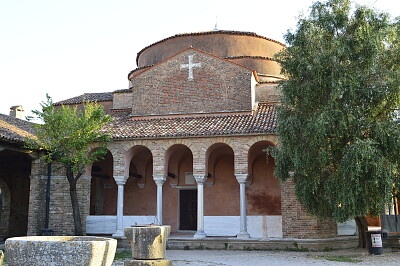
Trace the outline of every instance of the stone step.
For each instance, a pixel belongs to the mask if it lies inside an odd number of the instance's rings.
[[[293,251],[322,250],[356,248],[358,245],[358,236],[352,236],[350,237],[342,237],[326,239],[272,239],[268,240],[252,239],[241,240],[236,238],[208,237],[204,239],[182,238],[183,239],[175,238],[169,239],[167,243],[167,249],[172,250],[289,250]],[[122,240],[118,240],[118,248],[130,249],[130,245],[126,239]]]

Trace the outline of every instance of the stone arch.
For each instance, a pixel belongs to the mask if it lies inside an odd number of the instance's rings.
[[[205,167],[208,179],[206,179],[204,193],[205,202],[204,207],[206,216],[238,216],[240,212],[239,205],[239,184],[235,178],[234,167],[235,154],[231,146],[225,143],[218,142],[213,144],[207,149],[206,156],[206,165]],[[222,202],[225,204],[217,204],[216,206],[215,202]]]
[[[130,148],[125,155],[125,166],[124,175],[127,179],[124,188],[124,215],[141,215],[154,216],[156,212],[156,185],[153,181],[153,155],[150,149],[146,146],[138,144]]]
[[[275,145],[271,142],[266,140],[261,140],[252,144],[248,152],[248,170],[249,176],[248,181],[251,185],[247,187],[246,191],[247,201],[247,209],[248,215],[281,215],[281,196],[279,180],[274,175],[274,169],[275,165],[274,158],[271,156],[266,154],[265,149]]]
[[[97,162],[95,162],[91,165],[90,170],[86,172],[91,178],[90,208],[90,215],[114,215],[116,212],[115,205],[116,207],[117,192],[117,188],[113,177],[114,167],[114,159],[113,155],[109,149],[103,159]]]
[[[8,236],[9,234],[8,229],[9,227],[10,213],[11,197],[10,190],[6,182],[1,178],[0,179],[0,236]]]
[[[189,172],[193,172],[193,153],[191,149],[187,145],[181,144],[174,144],[168,148],[165,153],[164,166],[164,174],[167,178],[183,178],[184,173]],[[179,179],[178,180],[179,183]]]
[[[185,197],[184,193],[191,193],[191,196],[197,195],[197,191],[196,182],[193,175],[193,152],[188,146],[180,143],[176,143],[170,146],[169,146],[164,155],[164,175],[166,176],[166,180],[163,186],[163,223],[170,224],[173,232],[180,230],[189,230],[185,226],[193,227],[193,224],[188,224],[191,222],[197,222],[197,219],[191,220],[181,220],[185,217],[194,217],[197,213],[197,209],[188,209],[187,212],[183,213],[181,207],[186,203],[181,200]],[[195,199],[196,202],[195,206],[197,206],[197,196]],[[192,228],[190,230],[194,230],[197,228]]]

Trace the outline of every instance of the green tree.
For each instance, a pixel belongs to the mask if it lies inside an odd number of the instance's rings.
[[[332,0],[325,2],[317,2],[312,5],[308,15],[299,19],[296,30],[287,32],[285,39],[288,45],[277,57],[288,80],[279,85],[282,93],[282,104],[278,110],[279,120],[277,130],[281,141],[273,152],[276,159],[275,175],[284,180],[288,177],[288,172],[293,171],[297,198],[310,214],[323,218],[329,218],[341,223],[354,217],[360,226],[361,217],[381,214],[399,183],[400,141],[400,124],[396,114],[400,101],[400,22],[392,20],[388,14],[379,12],[364,6],[358,6],[352,9],[350,0]]]
[[[47,102],[41,102],[42,111],[34,110],[33,113],[41,120],[42,124],[37,124],[36,138],[28,141],[30,147],[44,149],[46,152],[44,157],[48,162],[55,161],[60,162],[65,169],[70,188],[70,193],[75,229],[75,235],[82,235],[83,231],[77,194],[77,182],[81,176],[85,173],[86,166],[103,158],[107,151],[106,146],[110,139],[108,135],[104,134],[99,131],[103,126],[111,120],[110,116],[106,115],[102,106],[92,102],[86,102],[81,110],[76,107],[62,106],[56,109],[51,99],[47,94]],[[95,144],[96,149],[90,151],[90,144]]]

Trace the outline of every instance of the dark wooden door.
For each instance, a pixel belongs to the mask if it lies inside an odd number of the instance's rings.
[[[197,190],[180,190],[180,230],[197,230]]]

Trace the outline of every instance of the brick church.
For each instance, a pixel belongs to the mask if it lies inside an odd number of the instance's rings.
[[[79,181],[80,206],[87,234],[123,237],[123,227],[138,224],[170,224],[173,232],[192,232],[194,239],[214,236],[269,239],[275,238],[306,239],[332,238],[338,235],[337,225],[332,222],[319,220],[306,214],[295,198],[293,182],[281,182],[274,177],[274,159],[266,154],[264,150],[277,144],[276,125],[276,107],[279,102],[277,83],[285,78],[280,74],[280,67],[272,57],[285,46],[281,43],[250,32],[224,31],[211,31],[175,35],[147,46],[138,53],[136,61],[137,67],[128,74],[129,88],[102,93],[88,93],[56,103],[56,105],[79,105],[86,100],[95,101],[104,106],[114,120],[102,130],[113,137],[104,160],[88,166],[86,175]],[[10,176],[0,172],[0,188],[3,193],[2,212],[8,208],[7,221],[20,220],[21,230],[13,235],[38,235],[44,227],[46,172],[46,165],[38,156],[23,150],[21,134],[30,134],[30,123],[8,116],[1,116],[0,126],[9,131],[0,134],[0,164],[7,165],[10,155],[23,161],[27,169],[19,175],[25,190],[18,192],[24,199],[23,206],[12,211],[13,202],[18,205],[12,195],[19,187]],[[50,201],[50,228],[57,234],[73,234],[73,226],[67,180],[63,174],[53,166]],[[7,228],[0,228],[3,235],[12,234]],[[11,195],[7,201],[4,191]]]

